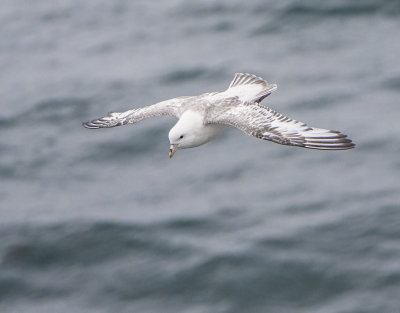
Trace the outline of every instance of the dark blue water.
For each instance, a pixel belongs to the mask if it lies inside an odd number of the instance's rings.
[[[400,4],[398,0],[370,1],[158,1],[53,1],[3,0],[0,13],[0,309],[2,313],[180,312],[367,313],[400,313],[400,91]],[[175,97],[225,89],[237,71],[256,74],[278,85],[278,91],[265,100],[265,104],[284,114],[317,127],[341,130],[358,145],[351,151],[329,152],[287,147],[251,138],[233,129],[203,147],[178,152],[171,161],[168,157],[168,132],[176,120],[169,118],[146,120],[137,125],[94,131],[82,128],[81,123],[113,111],[121,111]]]

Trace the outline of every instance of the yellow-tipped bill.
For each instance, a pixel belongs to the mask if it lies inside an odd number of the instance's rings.
[[[170,158],[172,158],[175,153],[178,149],[178,145],[176,144],[172,144],[171,146],[170,144],[169,157]]]

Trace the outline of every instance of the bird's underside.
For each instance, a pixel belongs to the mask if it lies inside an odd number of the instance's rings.
[[[350,149],[355,146],[347,136],[337,131],[311,127],[301,122],[291,119],[260,104],[260,102],[277,89],[275,84],[270,84],[261,78],[251,74],[237,73],[226,91],[209,93],[198,96],[176,98],[148,106],[123,112],[114,112],[102,118],[82,124],[84,127],[92,129],[106,128],[135,123],[146,118],[163,115],[179,117],[187,110],[198,111],[203,117],[203,124],[223,124],[235,127],[250,135],[260,139],[272,141],[281,144],[323,150],[341,150]]]

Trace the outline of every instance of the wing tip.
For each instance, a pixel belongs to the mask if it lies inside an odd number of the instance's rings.
[[[85,128],[90,129],[109,128],[122,125],[122,124],[117,121],[113,120],[108,120],[103,118],[101,119],[93,120],[91,121],[82,123],[82,126]]]
[[[89,121],[91,122],[86,122],[82,123],[82,125],[84,128],[91,129],[97,129],[101,127],[99,126],[94,124],[93,121]]]
[[[336,136],[324,137],[305,137],[304,144],[304,148],[323,150],[347,150],[352,149],[356,147],[356,144],[350,139],[346,137],[348,136],[337,131],[330,131],[329,133],[337,135]]]
[[[355,148],[356,145],[352,143],[350,144],[332,145],[320,145],[304,144],[304,148],[320,150],[341,151],[339,150],[349,150]]]

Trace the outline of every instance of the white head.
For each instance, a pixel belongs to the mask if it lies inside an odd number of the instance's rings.
[[[195,147],[207,142],[203,137],[203,131],[202,131],[204,127],[203,122],[201,115],[195,112],[186,111],[179,120],[170,131],[169,133],[170,149],[169,153],[170,159],[178,149],[183,149]]]

